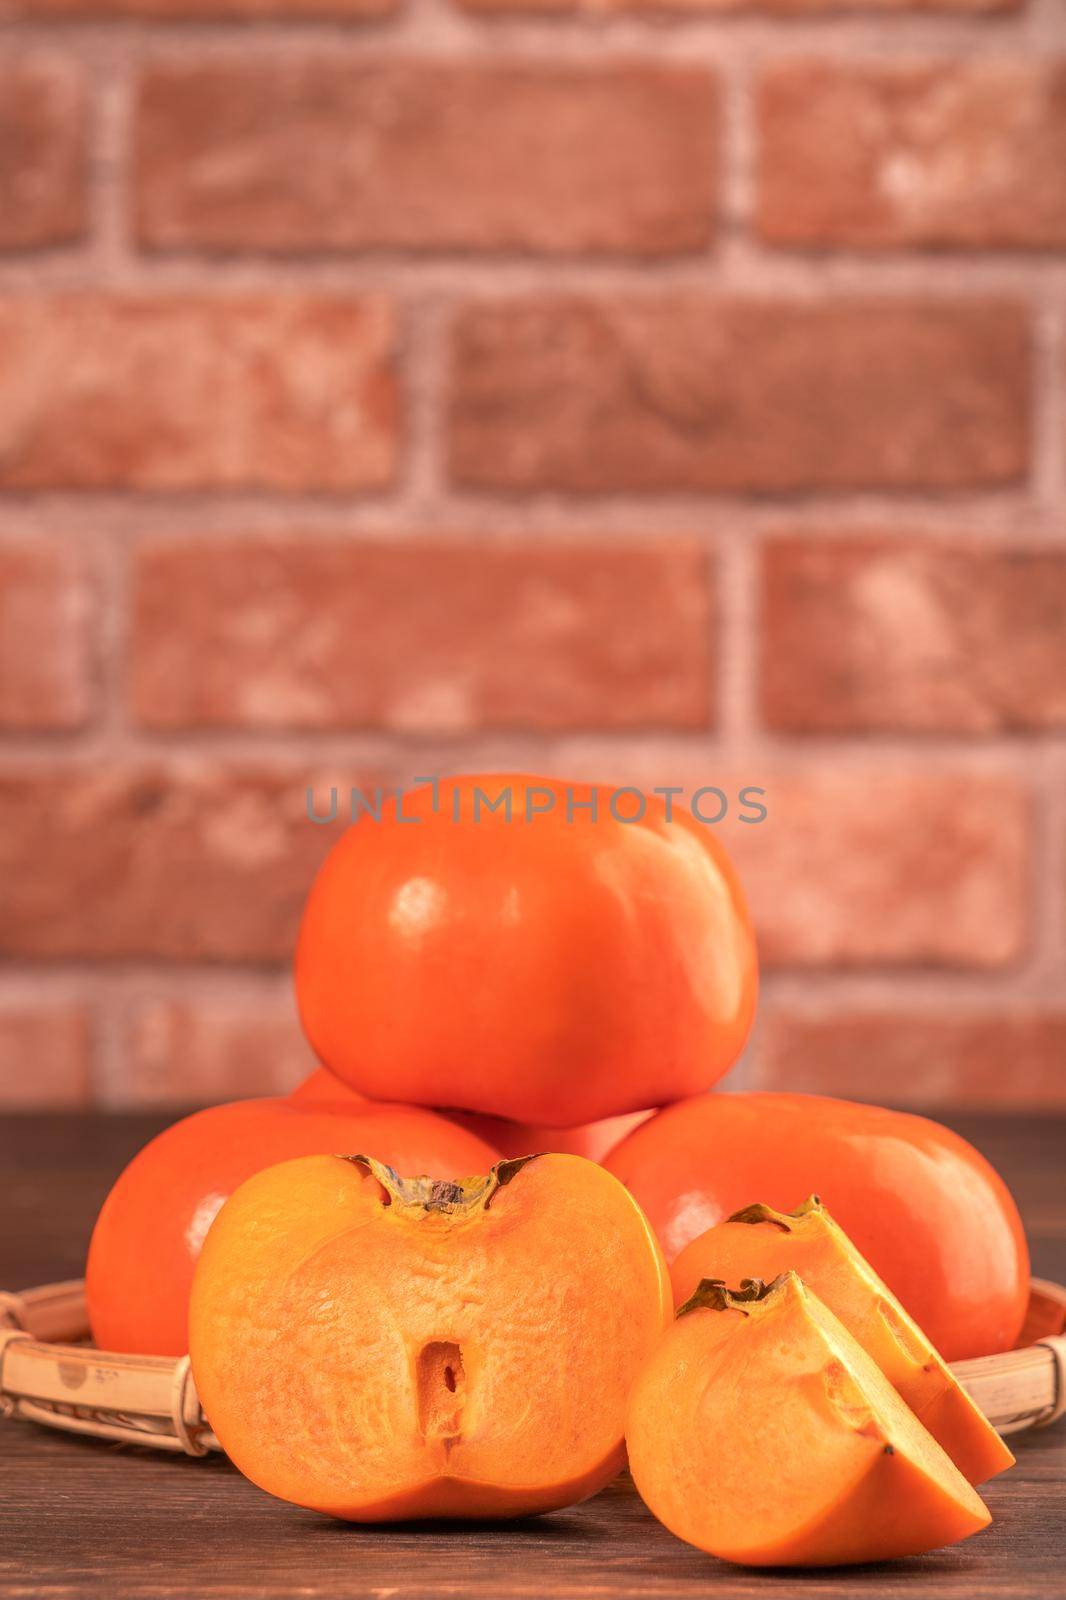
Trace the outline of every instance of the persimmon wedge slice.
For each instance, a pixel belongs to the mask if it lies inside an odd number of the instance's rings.
[[[435,1517],[511,1517],[563,1507],[594,1493],[623,1467],[625,1402],[637,1370],[672,1316],[669,1275],[649,1225],[624,1187],[595,1163],[573,1155],[546,1155],[497,1164],[488,1174],[458,1183],[400,1176],[367,1157],[320,1156],[282,1163],[247,1181],[227,1202],[209,1232],[194,1281],[190,1314],[190,1354],[200,1400],[223,1447],[246,1477],[280,1498],[358,1522]]]
[[[963,1539],[989,1523],[989,1514],[978,1495],[837,1318],[790,1271],[770,1285],[752,1284],[739,1293],[705,1280],[658,1345],[637,1379],[628,1407],[627,1434],[631,1474],[648,1507],[676,1536],[719,1557],[746,1565],[835,1565],[908,1556]]]
[[[979,1484],[1012,1466],[1013,1455],[915,1322],[814,1195],[791,1214],[760,1204],[750,1205],[692,1241],[675,1261],[671,1270],[676,1304],[686,1301],[701,1279],[719,1279],[734,1285],[750,1278],[768,1281],[791,1268],[841,1322],[874,1361],[971,1484]]]

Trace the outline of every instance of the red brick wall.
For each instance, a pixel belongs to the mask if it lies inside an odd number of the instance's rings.
[[[1059,0],[588,0],[0,0],[8,25],[0,55],[0,1101],[22,1105],[192,1101],[290,1084],[308,1063],[291,1015],[286,966],[301,901],[328,837],[305,819],[306,783],[397,781],[421,772],[505,766],[660,784],[765,787],[768,822],[724,829],[741,862],[761,932],[766,978],[760,1029],[733,1081],[920,1102],[1066,1103],[1066,16]]]

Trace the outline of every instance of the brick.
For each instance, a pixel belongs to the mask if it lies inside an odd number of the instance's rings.
[[[487,728],[705,728],[711,720],[710,598],[708,557],[689,543],[547,545],[417,541],[389,544],[303,538],[293,539],[168,540],[142,546],[136,570],[133,639],[135,705],[141,723],[160,728],[196,725],[313,728],[375,727],[452,733]]]
[[[374,19],[398,10],[398,0],[0,0],[0,17],[82,20],[89,18],[143,18],[150,21],[169,22],[277,19],[294,21],[336,18],[344,20]]]
[[[52,959],[159,957],[175,961],[287,964],[303,902],[315,870],[343,822],[349,783],[368,791],[398,776],[366,771],[324,779],[310,770],[191,760],[95,769],[70,764],[36,772],[10,772],[0,780],[0,880],[6,884],[0,955]],[[734,795],[742,783],[765,787],[769,818],[756,826],[730,822],[720,833],[733,853],[753,908],[763,960],[770,967],[1004,967],[1017,962],[1027,947],[1030,917],[1029,798],[1020,782],[966,771],[885,770],[878,767],[769,771],[755,763],[735,780],[707,762],[687,784],[721,784]],[[674,762],[644,777],[615,772],[601,750],[594,760],[598,779],[655,784],[687,782]],[[338,787],[341,817],[331,826],[316,826],[307,816],[306,789],[314,785],[317,815],[328,813],[328,783]],[[565,763],[570,775],[583,775],[573,751]]]
[[[5,1001],[0,1002],[0,1107],[12,1110],[82,1107],[91,1099],[91,1029],[87,1008],[75,1002]]]
[[[396,460],[398,424],[391,313],[379,299],[273,293],[238,296],[85,294],[0,297],[0,486],[16,489],[60,488],[168,490],[266,488],[281,490],[358,490],[389,483]]]
[[[20,250],[66,244],[80,237],[86,228],[87,128],[85,87],[80,67],[60,55],[27,52],[18,60],[8,56],[0,60],[0,250]]]
[[[1023,310],[1002,302],[900,302],[847,300],[830,304],[717,299],[692,293],[670,297],[532,298],[468,304],[458,316],[453,337],[449,441],[451,474],[457,484],[506,491],[553,489],[583,493],[682,490],[777,492],[796,490],[975,488],[1018,481],[1026,470],[1029,447],[1028,397],[1029,333]]]
[[[138,233],[147,246],[290,252],[376,248],[625,252],[653,255],[703,248],[710,239],[715,172],[716,107],[713,80],[705,72],[649,66],[580,68],[416,62],[367,64],[289,55],[282,59],[157,66],[146,74],[139,93],[136,193]]]
[[[156,1104],[193,1105],[288,1092],[314,1069],[316,1062],[300,1031],[291,995],[233,986],[233,993],[196,995],[190,998],[143,997],[133,1004],[126,1020],[123,1078],[109,1087],[110,1104]]]
[[[1025,0],[456,0],[463,9],[474,14],[523,16],[587,14],[600,18],[604,13],[645,15],[666,21],[679,20],[696,16],[752,12],[781,17],[815,17],[843,13],[876,15],[884,13],[928,12],[979,16],[1020,10]]]
[[[4,915],[0,922],[0,954],[45,959],[111,959],[157,957],[178,962],[284,963],[290,959],[300,912],[313,875],[336,831],[313,823],[307,817],[306,786],[314,780],[306,766],[292,770],[254,769],[192,759],[171,765],[87,766],[68,764],[34,772],[10,771],[0,777],[0,879],[4,884]]]
[[[94,598],[84,560],[68,545],[46,540],[0,542],[0,728],[12,731],[57,731],[77,729],[87,723],[94,703],[93,658]]]
[[[704,785],[721,788],[730,804],[724,821],[708,827],[734,859],[754,918],[763,966],[770,969],[1002,968],[1017,964],[1028,948],[1031,918],[1031,796],[1023,781],[960,766],[935,769],[897,758],[891,765],[805,752],[802,767],[776,757],[751,757],[737,765],[648,744],[637,753],[588,752],[576,741],[561,755],[563,776],[645,787],[681,785],[685,804]],[[744,803],[765,805],[767,816],[757,823],[742,822],[741,790],[750,787],[766,791]],[[705,817],[715,817],[721,803],[709,792],[698,802]]]
[[[734,765],[685,744],[646,741],[615,750],[574,739],[540,765],[548,775],[641,787],[682,786],[685,805],[701,787],[720,787],[729,802],[725,820],[706,827],[727,848],[736,865],[754,917],[762,965],[769,969],[997,969],[1017,965],[1030,946],[1032,797],[1024,780],[958,765],[931,769],[922,756],[885,763],[806,751],[801,766],[777,755],[751,756]],[[722,803],[710,792],[697,801],[705,819],[717,816]],[[768,814],[756,824],[739,819],[759,802]],[[762,788],[766,795],[741,801],[742,789]]]
[[[793,536],[770,540],[764,550],[762,585],[762,712],[768,726],[789,733],[934,732],[979,734],[1066,729],[1066,553],[1056,550],[1002,549],[938,540],[875,535],[818,539]]]
[[[730,825],[722,836],[736,859],[753,910],[762,960],[769,967],[901,967],[998,968],[1016,963],[1027,949],[1030,917],[1028,796],[1015,781],[959,771],[952,773],[902,769],[898,762],[890,769],[842,769],[832,766],[760,776],[745,772],[744,781],[766,786],[768,818],[758,825]]]
[[[1060,357],[1058,357],[1058,379],[1060,379],[1060,394],[1066,391],[1066,339],[1062,340],[1060,350]],[[1060,426],[1057,431],[1060,436],[1060,459],[1066,459],[1066,406],[1061,406]],[[1061,303],[1060,314],[1066,314],[1066,299]]]
[[[995,60],[960,63],[841,65],[805,61],[782,63],[766,70],[757,98],[760,134],[758,225],[765,240],[799,246],[1014,248],[1060,248],[1066,244],[1066,61]]]
[[[1066,1106],[1066,1012],[1010,1004],[1005,1008],[966,1014],[899,1009],[853,1013],[833,1011],[816,1015],[782,1004],[769,1007],[762,1028],[757,1087],[827,1094],[857,1099],[931,1105],[964,1102],[1007,1107]]]

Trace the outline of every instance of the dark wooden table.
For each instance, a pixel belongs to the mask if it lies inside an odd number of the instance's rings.
[[[555,1596],[622,1597],[713,1594],[733,1597],[780,1593],[926,1597],[1066,1596],[1066,1420],[1017,1440],[1018,1467],[986,1489],[994,1524],[967,1544],[916,1560],[862,1569],[776,1574],[730,1568],[680,1543],[653,1520],[625,1478],[579,1508],[512,1525],[411,1526],[371,1529],[340,1524],[270,1499],[243,1480],[222,1458],[195,1460],[64,1436],[21,1422],[0,1422],[0,1596],[196,1596],[374,1597],[378,1600],[421,1600]],[[10,1117],[0,1125],[0,1286],[16,1289],[80,1274],[92,1218],[115,1173],[164,1119],[143,1116],[95,1117]],[[985,1151],[1011,1182],[1031,1233],[1035,1273],[1066,1282],[1066,1118],[956,1117],[952,1124]]]

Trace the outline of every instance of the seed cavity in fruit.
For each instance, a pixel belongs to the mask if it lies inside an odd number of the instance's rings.
[[[466,1375],[461,1348],[458,1343],[450,1341],[433,1341],[423,1346],[417,1357],[416,1374],[419,1426],[423,1439],[442,1442],[446,1452],[454,1446],[461,1434],[462,1416],[466,1398]]]
[[[877,1422],[859,1385],[841,1362],[834,1359],[829,1362],[823,1370],[823,1376],[827,1397],[844,1422],[859,1434],[876,1434],[880,1431]]]

